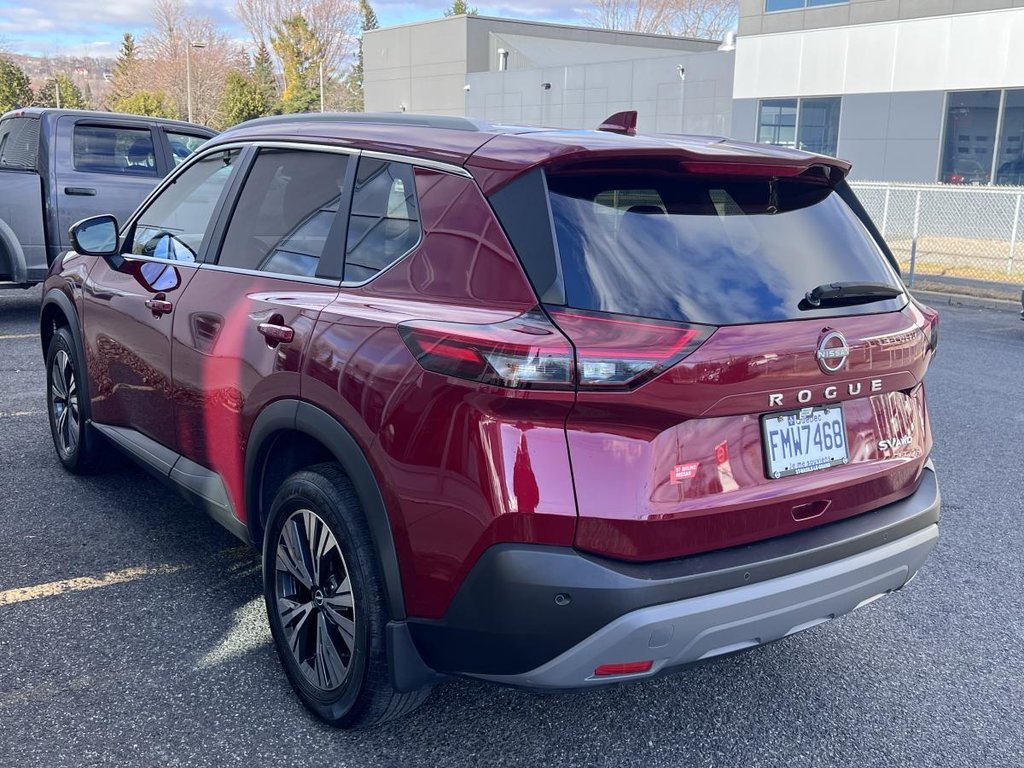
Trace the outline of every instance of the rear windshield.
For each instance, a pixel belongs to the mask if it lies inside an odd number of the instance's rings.
[[[865,227],[837,193],[823,184],[769,179],[703,179],[671,173],[549,173],[546,178],[567,306],[578,308],[716,325],[739,324],[889,311],[903,307],[903,298],[821,309],[800,309],[805,293],[822,284],[835,282],[882,283],[901,288],[901,283]]]
[[[39,122],[38,118],[20,117],[14,117],[0,122],[0,168],[11,169],[36,169],[39,139]]]

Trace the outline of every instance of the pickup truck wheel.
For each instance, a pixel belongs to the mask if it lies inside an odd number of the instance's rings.
[[[350,480],[333,464],[321,464],[293,474],[283,483],[272,506],[266,526],[263,557],[264,589],[270,627],[280,659],[290,681],[305,706],[322,721],[339,728],[369,727],[406,714],[427,698],[428,690],[400,694],[392,687],[385,643],[386,610],[379,567],[366,522]]]
[[[78,384],[82,379],[84,372],[76,352],[72,337],[67,328],[61,327],[55,333],[48,348],[46,360],[47,378],[47,409],[53,442],[59,459],[67,470],[76,474],[84,474],[94,470],[97,463],[97,437],[84,417]]]

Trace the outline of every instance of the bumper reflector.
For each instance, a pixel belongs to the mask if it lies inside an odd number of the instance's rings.
[[[647,672],[651,670],[653,665],[653,660],[613,664],[607,664],[597,667],[594,672],[594,676],[610,676],[634,674]]]

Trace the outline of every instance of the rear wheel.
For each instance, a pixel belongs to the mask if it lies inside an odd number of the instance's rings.
[[[335,465],[321,464],[291,475],[282,485],[269,514],[264,543],[264,588],[269,622],[277,650],[290,682],[305,705],[318,717],[334,727],[351,728],[371,726],[403,715],[422,703],[429,692],[399,693],[391,685],[385,643],[386,610],[383,601],[382,582],[369,531],[350,481]]]
[[[85,417],[79,385],[84,374],[84,367],[78,357],[71,334],[65,326],[56,330],[47,351],[46,363],[47,375],[47,409],[53,442],[59,459],[66,469],[76,474],[83,474],[94,470],[97,464],[98,439]]]

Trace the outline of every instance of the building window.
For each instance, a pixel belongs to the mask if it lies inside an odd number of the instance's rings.
[[[841,102],[841,97],[782,99],[764,100],[760,102],[757,137],[758,142],[800,149],[816,153],[835,156],[837,151]]]
[[[849,0],[765,0],[765,8],[766,12],[784,11],[816,7],[821,6],[832,5],[849,2]]]
[[[952,92],[947,95],[944,140],[942,149],[940,181],[952,184],[987,184],[1024,185],[1024,89],[1003,91],[995,90]]]

